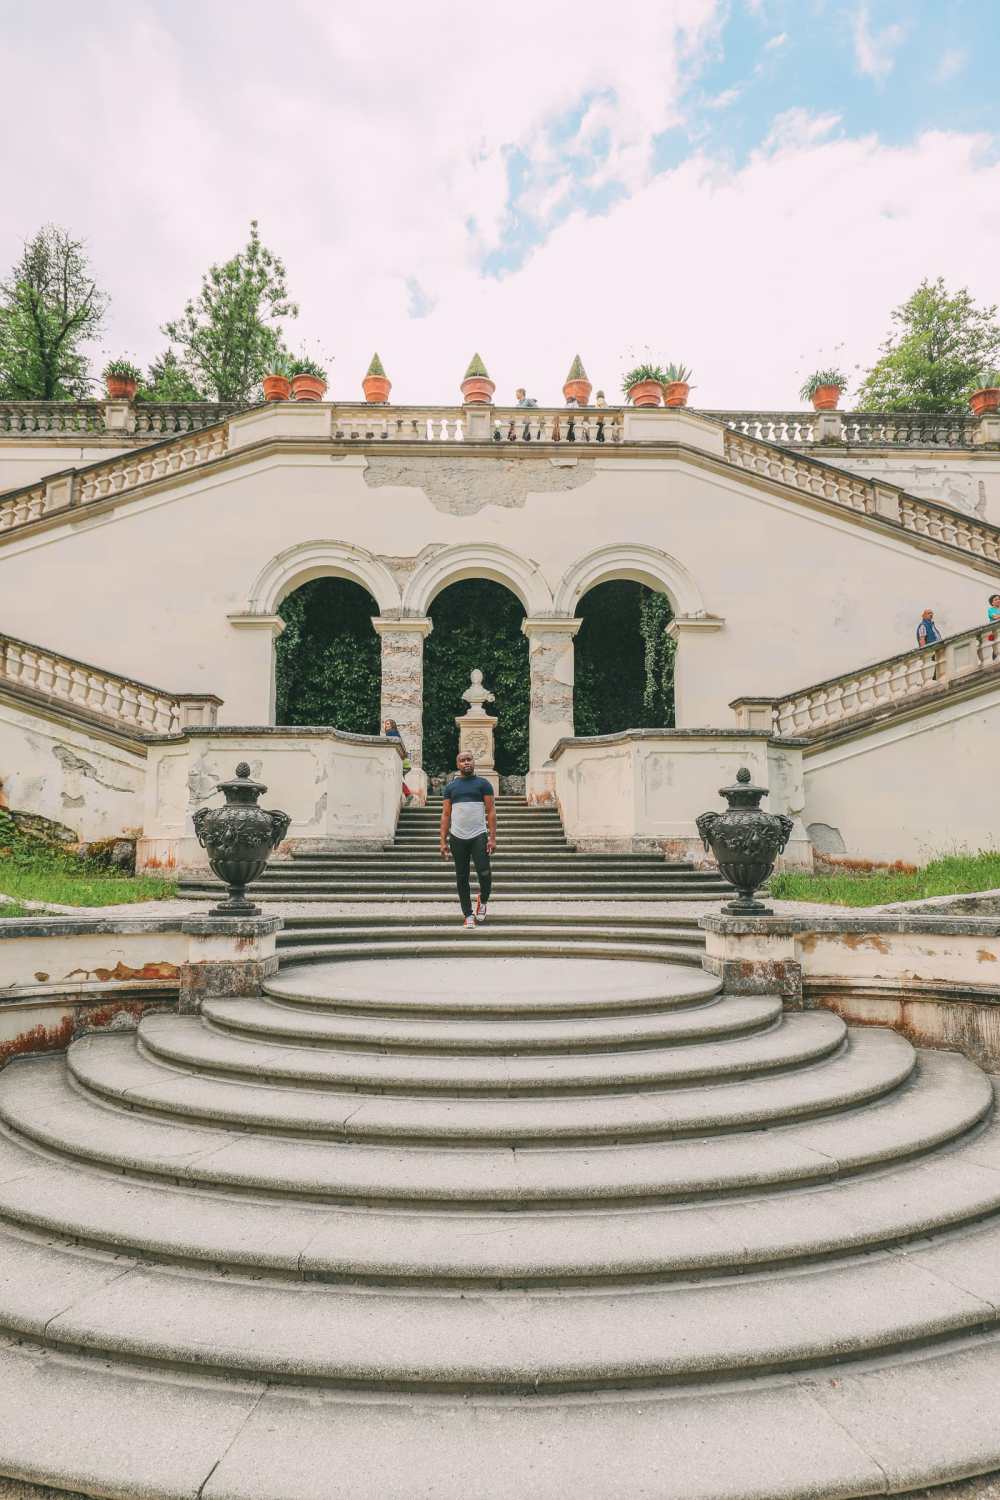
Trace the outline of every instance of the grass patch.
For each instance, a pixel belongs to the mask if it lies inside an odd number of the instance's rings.
[[[969,854],[958,854],[939,857],[920,868],[902,864],[879,866],[861,862],[828,860],[824,869],[813,875],[789,872],[775,874],[770,880],[770,894],[776,899],[864,907],[1000,888],[1000,849]]]
[[[131,876],[79,856],[20,830],[9,815],[0,810],[0,892],[18,901],[34,901],[69,906],[100,906],[168,899],[176,895],[176,881],[157,877]],[[0,917],[32,913],[4,905],[0,909]]]
[[[34,909],[30,909],[20,905],[5,902],[0,904],[0,919],[29,917],[46,915],[45,913]]]

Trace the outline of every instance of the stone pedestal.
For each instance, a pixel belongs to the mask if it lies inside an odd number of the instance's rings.
[[[475,773],[491,782],[495,796],[499,796],[499,776],[494,767],[494,735],[498,718],[482,713],[469,713],[455,719],[459,732],[458,754],[468,750],[476,760]]]
[[[262,982],[277,973],[276,934],[285,924],[278,916],[221,917],[194,915],[181,921],[181,931],[189,939],[186,961],[179,966],[179,987],[178,1008],[183,1013],[197,1013],[204,998],[260,996]]]
[[[529,642],[530,702],[529,721],[529,768],[526,783],[526,794],[529,802],[538,805],[552,804],[555,800],[555,772],[547,764],[551,750],[557,741],[574,734],[573,701],[575,670],[574,638],[583,623],[579,618],[525,618],[521,627]]]
[[[423,661],[423,641],[432,629],[432,621],[426,617],[393,619],[386,617],[374,617],[372,623],[381,640],[381,662],[382,670],[380,719],[392,718],[396,721],[408,756],[414,767],[422,767]]]

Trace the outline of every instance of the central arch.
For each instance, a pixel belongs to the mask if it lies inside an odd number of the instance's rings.
[[[403,611],[405,615],[426,616],[434,599],[449,585],[469,579],[484,579],[506,587],[517,597],[528,616],[553,613],[552,593],[538,564],[496,544],[474,543],[445,547],[423,562],[414,570],[403,594]]]

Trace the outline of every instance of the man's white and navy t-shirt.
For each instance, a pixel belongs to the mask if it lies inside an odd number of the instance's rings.
[[[446,785],[443,793],[444,799],[451,802],[450,833],[459,839],[472,839],[487,831],[487,825],[484,798],[493,795],[493,785],[483,777],[473,775],[468,777],[458,776]]]

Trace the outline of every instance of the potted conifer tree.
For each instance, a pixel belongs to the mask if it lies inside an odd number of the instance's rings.
[[[490,378],[481,357],[476,352],[470,362],[460,387],[465,404],[491,404],[496,385]]]
[[[387,377],[384,368],[377,352],[373,356],[363,381],[363,389],[366,401],[370,404],[384,404],[388,402],[391,387],[391,383]]]
[[[580,407],[589,406],[592,389],[592,385],[578,353],[572,363],[563,387],[564,400],[575,400]]]

